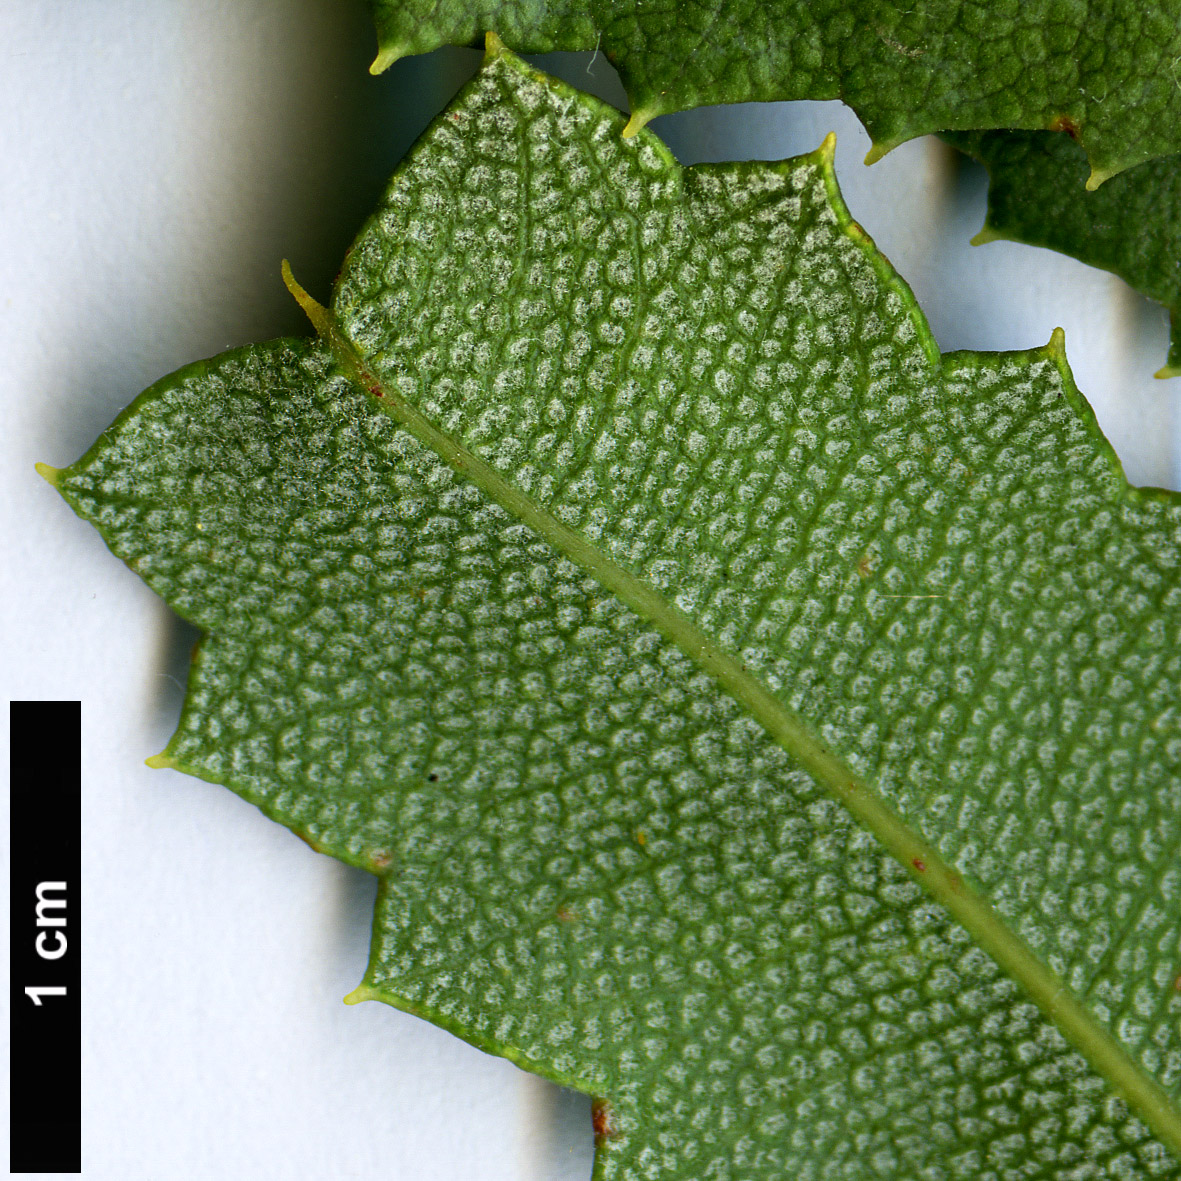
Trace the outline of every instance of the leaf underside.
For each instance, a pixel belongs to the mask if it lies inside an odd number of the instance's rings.
[[[1072,0],[985,1],[937,0],[904,6],[867,0],[715,0],[661,5],[634,0],[371,0],[378,33],[377,71],[403,56],[482,39],[486,30],[496,31],[515,51],[601,50],[619,71],[635,114],[633,128],[660,114],[709,104],[787,99],[842,99],[856,111],[874,140],[874,157],[915,136],[936,131],[1006,128],[1068,132],[1087,148],[1095,184],[1129,166],[1181,150],[1181,28],[1175,3],[1110,0],[1100,6]]]
[[[1130,489],[1067,372],[1058,341],[1027,353],[939,355],[911,294],[844,210],[826,150],[784,163],[680,167],[648,132],[625,141],[616,112],[498,52],[414,148],[345,262],[321,343],[287,339],[226,354],[169,376],[140,397],[77,464],[54,477],[65,498],[176,610],[205,630],[166,763],[229,786],[329,854],[381,875],[371,961],[359,992],[426,1016],[478,1045],[605,1100],[595,1177],[635,1179],[1175,1177],[1181,1130],[1181,506],[1176,495]],[[1028,947],[1040,966],[1022,983],[981,949],[982,923],[954,918],[960,892],[989,900],[999,956]],[[855,815],[860,798],[879,802],[933,852],[903,865]],[[720,666],[762,687],[764,720],[723,685]],[[805,737],[777,743],[767,731],[782,719]],[[1026,989],[1058,981],[1039,1009]],[[1086,1015],[1067,1041],[1069,1007]]]
[[[978,240],[1008,239],[1049,247],[1119,275],[1140,292],[1164,304],[1170,313],[1171,327],[1168,359],[1159,376],[1181,376],[1181,155],[1165,156],[1124,172],[1093,192],[1083,190],[1088,167],[1081,149],[1067,138],[1043,133],[988,133],[947,134],[948,140],[986,165],[990,175],[988,215]]]

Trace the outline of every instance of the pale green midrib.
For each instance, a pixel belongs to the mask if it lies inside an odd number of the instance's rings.
[[[866,782],[837,758],[755,677],[651,587],[618,564],[507,481],[496,469],[449,437],[397,393],[377,380],[331,313],[300,289],[285,261],[283,279],[345,371],[417,439],[570,560],[584,568],[621,601],[656,628],[704,670],[881,843],[971,935],[978,946],[1027,991],[1037,1005],[1156,1135],[1181,1158],[1181,1114],[1163,1088],[1147,1075],[1063,982],[996,913],[989,902],[963,881],[926,840],[902,821]]]

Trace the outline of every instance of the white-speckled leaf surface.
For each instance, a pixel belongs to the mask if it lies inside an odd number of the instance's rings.
[[[373,957],[363,989],[603,1099],[598,1175],[626,1179],[1171,1177],[1181,1131],[1181,510],[1174,495],[1129,490],[1054,347],[1023,354],[939,356],[912,297],[844,212],[824,152],[780,165],[678,167],[650,135],[623,142],[616,113],[497,54],[413,152],[345,264],[328,346],[287,340],[226,355],[160,382],[57,482],[69,501],[182,613],[207,630],[170,760],[237,790],[329,852],[382,875]],[[941,861],[899,863],[827,793],[812,747],[783,749],[708,670],[716,652],[762,684],[867,795],[884,801]],[[1011,944],[1027,944],[1125,1064],[1060,1035],[1056,1001],[1039,1008],[948,911],[958,882],[991,900]],[[676,611],[673,625],[621,600],[562,539],[522,524],[467,458],[488,461],[524,499],[575,532],[604,568],[622,568]],[[462,449],[442,458],[397,424],[403,398]]]

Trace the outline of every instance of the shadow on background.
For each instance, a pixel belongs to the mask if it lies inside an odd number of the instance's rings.
[[[70,313],[79,324],[92,325],[95,340],[75,339],[73,377],[60,388],[87,388],[89,413],[65,416],[66,453],[80,454],[141,389],[177,367],[238,345],[286,335],[309,336],[310,326],[280,280],[280,260],[287,257],[303,285],[325,303],[345,253],[405,152],[479,65],[478,51],[452,48],[398,62],[379,78],[367,73],[376,43],[368,11],[360,1],[303,0],[276,11],[257,0],[235,12],[233,28],[184,29],[182,40],[200,52],[232,53],[238,60],[218,74],[233,79],[235,86],[195,92],[193,101],[211,106],[197,122],[218,127],[216,142],[188,149],[161,183],[165,196],[170,185],[200,184],[203,152],[220,162],[202,202],[208,225],[159,240],[160,251],[173,251],[172,270],[193,277],[196,290],[179,288],[166,305],[132,297],[116,301],[114,310]],[[156,674],[148,691],[153,726],[170,734],[182,706],[192,650],[201,632],[165,609],[162,613]],[[128,276],[105,276],[100,288],[102,300]],[[194,243],[207,253],[194,259]]]
[[[49,185],[43,222],[52,229],[53,255],[44,260],[56,279],[57,306],[47,310],[46,342],[35,379],[62,408],[49,443],[55,463],[73,461],[142,389],[181,366],[242,344],[310,330],[280,279],[280,261],[287,257],[303,285],[323,300],[349,245],[408,147],[479,64],[476,51],[453,48],[399,62],[377,79],[367,72],[375,48],[371,22],[361,1],[299,0],[280,6],[247,0],[229,8],[211,3],[195,17],[191,5],[158,19],[94,9],[80,15],[66,49],[95,79],[97,97],[91,110],[69,110],[69,132],[45,170]],[[73,194],[57,209],[55,194]]]
[[[583,1181],[591,1176],[594,1157],[594,1144],[590,1097],[531,1075],[525,1075],[525,1097],[524,1112],[528,1122],[522,1130],[522,1181]]]
[[[353,984],[360,984],[360,972],[368,962],[373,915],[378,881],[375,876],[358,868],[333,861],[333,911],[336,919],[332,925],[332,946],[327,949],[333,960],[333,967],[326,974],[332,982],[336,982],[341,964],[355,979]]]

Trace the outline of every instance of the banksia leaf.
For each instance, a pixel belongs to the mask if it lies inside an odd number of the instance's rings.
[[[835,188],[830,146],[787,162],[681,168],[647,131],[625,139],[617,112],[532,70],[493,43],[482,71],[416,145],[348,256],[329,308],[289,281],[319,333],[238,350],[182,370],[143,393],[75,466],[49,474],[66,499],[151,586],[204,631],[178,730],[157,762],[228,785],[323,851],[381,877],[371,961],[357,993],[419,1013],[488,1050],[597,1097],[598,1178],[1175,1177],[1181,1152],[1181,502],[1172,494],[1130,488],[1067,370],[1060,336],[1028,353],[940,355],[910,292],[851,218]]]

